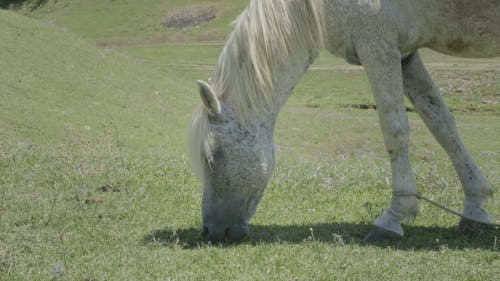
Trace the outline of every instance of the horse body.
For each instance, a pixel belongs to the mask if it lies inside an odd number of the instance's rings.
[[[405,96],[411,101],[429,129],[448,154],[459,176],[465,192],[464,216],[487,224],[491,220],[481,206],[491,193],[491,187],[460,139],[453,119],[419,57],[417,50],[423,46],[448,54],[471,57],[488,57],[500,55],[500,4],[493,0],[468,1],[464,0],[431,1],[347,0],[253,0],[237,21],[236,26],[221,55],[211,84],[198,82],[203,105],[196,113],[191,130],[191,145],[194,165],[204,185],[202,215],[205,235],[212,240],[238,239],[248,233],[248,223],[256,208],[274,168],[274,127],[279,110],[298,81],[319,52],[320,40],[331,53],[345,58],[348,62],[363,65],[371,84],[376,103],[385,145],[391,160],[393,196],[390,207],[375,222],[375,229],[368,236],[368,240],[404,235],[400,222],[403,218],[412,218],[418,213],[418,203],[415,197],[416,187],[409,159],[409,130],[404,101]]]
[[[326,48],[337,56],[345,57],[351,63],[360,64],[356,57],[355,50],[355,42],[363,41],[366,36],[382,38],[399,50],[403,57],[407,56],[420,48],[426,47],[445,54],[464,57],[479,58],[496,56],[500,55],[500,5],[494,0],[469,1],[465,0],[419,1],[404,0],[396,1],[326,0],[324,4],[326,11],[325,19],[326,23]]]
[[[423,41],[424,45],[420,45],[443,53],[456,56],[482,58],[496,56],[500,55],[500,19],[498,15],[500,11],[499,1],[491,0],[468,1],[464,0],[448,0],[446,1],[420,1],[413,3],[416,7],[421,18],[421,25],[427,27],[421,32],[427,35]]]

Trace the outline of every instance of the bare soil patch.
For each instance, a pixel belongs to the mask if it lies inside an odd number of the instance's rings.
[[[102,186],[96,189],[98,190],[98,191],[106,193],[113,192],[120,192],[120,189],[117,188],[110,184],[107,184]]]
[[[218,12],[218,8],[214,5],[196,5],[198,6],[185,7],[177,9],[171,12],[168,16],[166,20],[163,24],[164,27],[169,28],[184,28],[201,25],[202,24],[210,21],[217,17]]]
[[[377,105],[375,104],[370,104],[361,103],[357,104],[349,104],[341,105],[346,108],[347,108],[363,110],[377,110]],[[407,106],[405,107],[407,112],[415,112],[415,109],[412,107]]]
[[[449,70],[443,69],[431,69],[430,73],[436,82],[440,86],[443,93],[451,93],[467,95],[472,95],[485,94],[480,91],[482,87],[489,86],[493,86],[497,87],[500,83],[498,76],[499,71],[494,69],[477,70],[472,68],[465,69],[453,69]]]

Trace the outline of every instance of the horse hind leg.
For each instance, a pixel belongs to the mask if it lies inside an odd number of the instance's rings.
[[[487,198],[492,195],[492,189],[487,179],[480,170],[467,150],[462,142],[457,130],[454,118],[447,108],[442,99],[438,89],[434,84],[430,76],[426,70],[417,52],[415,52],[403,61],[402,67],[403,71],[403,75],[404,93],[414,106],[416,110],[422,118],[428,128],[447,153],[459,177],[465,193],[465,200],[463,212],[463,216],[472,220],[462,219],[458,229],[464,231],[477,229],[478,225],[475,221],[486,223],[490,223],[490,218],[482,207]]]

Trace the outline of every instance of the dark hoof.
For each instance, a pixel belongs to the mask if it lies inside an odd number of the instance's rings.
[[[495,228],[491,225],[479,222],[464,218],[462,218],[457,228],[457,231],[461,233],[468,234],[483,234],[486,232],[494,229]]]
[[[399,240],[403,237],[402,236],[396,233],[382,228],[377,226],[374,226],[366,236],[363,241],[367,243],[371,243],[384,242]]]

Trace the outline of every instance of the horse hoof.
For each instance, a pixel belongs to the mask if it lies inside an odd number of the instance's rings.
[[[403,237],[402,236],[396,233],[382,228],[377,226],[374,226],[366,236],[363,241],[366,243],[370,243],[385,242],[399,240]]]
[[[489,230],[493,229],[493,226],[483,223],[464,218],[462,218],[457,228],[457,231],[461,233],[468,234],[482,234],[488,231]]]

